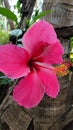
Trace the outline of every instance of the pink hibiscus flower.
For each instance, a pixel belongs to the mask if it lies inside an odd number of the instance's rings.
[[[13,97],[16,102],[21,106],[23,106],[27,108],[31,108],[34,107],[39,104],[43,97],[45,93],[49,96],[53,98],[54,98],[57,96],[60,89],[58,81],[56,76],[56,72],[54,70],[53,64],[58,64],[62,63],[62,56],[64,52],[62,45],[61,45],[59,40],[57,38],[56,34],[52,25],[47,22],[43,20],[40,20],[31,26],[31,27],[25,34],[22,39],[23,47],[24,48],[19,47],[15,45],[10,44],[2,45],[0,47],[0,71],[4,73],[7,77],[15,79],[22,77],[23,77],[15,87],[13,91]]]

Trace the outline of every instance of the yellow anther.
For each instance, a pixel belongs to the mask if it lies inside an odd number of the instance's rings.
[[[64,64],[57,66],[55,66],[56,73],[60,76],[64,76],[68,74],[69,72],[68,65]]]

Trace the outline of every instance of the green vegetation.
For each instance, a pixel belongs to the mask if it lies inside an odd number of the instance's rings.
[[[9,42],[9,33],[3,30],[0,30],[0,44],[5,44]]]
[[[73,63],[73,36],[70,40],[70,58]]]

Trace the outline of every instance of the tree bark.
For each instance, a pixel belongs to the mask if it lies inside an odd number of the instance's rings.
[[[52,11],[53,12],[45,16],[45,19],[51,23],[56,27],[60,27],[73,26],[73,1],[71,0],[67,1],[69,0],[54,0],[56,1],[52,0],[44,0],[43,9],[44,10],[46,10],[51,9]]]

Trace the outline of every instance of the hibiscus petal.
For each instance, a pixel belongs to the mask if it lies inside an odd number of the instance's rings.
[[[44,62],[50,64],[58,64],[62,63],[63,59],[62,58],[63,53],[64,55],[64,50],[59,40],[57,40],[55,44],[52,44],[45,48],[44,52],[36,58],[37,61]]]
[[[59,88],[60,90],[59,85],[55,72],[51,69],[53,68],[48,69],[40,68],[40,71],[38,71],[38,75],[40,79],[41,79],[43,83],[46,88],[46,94],[51,97],[54,98],[56,98],[59,92]]]
[[[51,44],[55,43],[57,39],[57,37],[54,29],[52,25],[49,23],[43,20],[41,20],[37,22],[30,27],[30,29],[28,29],[26,33],[24,35],[22,41],[24,45],[24,49],[25,47],[29,52],[35,54],[33,53],[38,51],[36,50],[40,50],[44,43],[44,46],[46,46],[46,43]]]
[[[14,99],[20,106],[24,106],[26,108],[30,108],[34,107],[39,104],[44,95],[45,91],[44,85],[42,83],[38,77],[35,71],[34,73],[30,73],[26,78],[21,79],[19,83],[15,86],[13,93],[13,97]]]
[[[15,78],[13,79],[21,77],[28,74],[30,70],[29,69],[27,65],[28,60],[29,58],[29,54],[22,48],[11,44],[7,44],[5,45],[1,45],[0,48],[0,71],[6,74],[6,76],[10,78]]]

